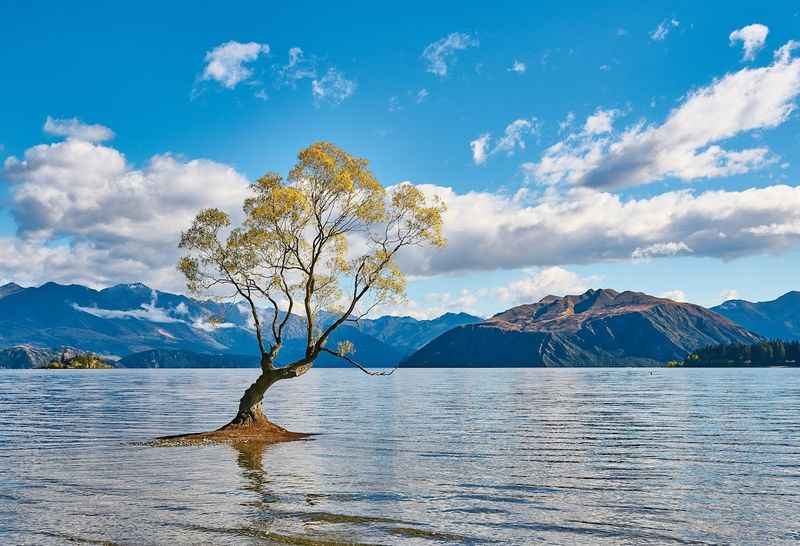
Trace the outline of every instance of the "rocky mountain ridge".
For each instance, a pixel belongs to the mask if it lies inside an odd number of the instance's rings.
[[[536,303],[521,305],[495,315],[487,321],[455,328],[440,336],[406,359],[402,365],[407,367],[448,366],[583,366],[655,365],[684,358],[695,349],[707,345],[736,342],[751,343],[760,340],[759,336],[700,306],[659,298],[636,292],[618,292],[607,288],[564,297],[548,296]]]

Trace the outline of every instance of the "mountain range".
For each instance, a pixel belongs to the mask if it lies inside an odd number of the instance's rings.
[[[754,303],[743,300],[730,300],[710,309],[713,311],[768,339],[800,340],[800,291],[791,291],[774,300]]]
[[[193,298],[154,290],[142,284],[125,284],[97,290],[78,285],[63,285],[51,282],[38,287],[24,288],[12,283],[0,287],[0,348],[55,348],[70,346],[100,354],[127,357],[140,353],[148,353],[136,358],[123,358],[120,362],[135,366],[173,366],[180,361],[183,367],[189,354],[215,355],[235,366],[258,365],[258,360],[249,357],[258,354],[257,343],[250,322],[249,310],[242,305]],[[374,366],[391,366],[441,333],[456,325],[483,320],[466,314],[447,314],[430,321],[416,321],[408,317],[384,317],[341,326],[331,336],[330,345],[335,347],[339,341],[350,340],[356,348],[355,358]],[[293,314],[288,322],[279,363],[299,358],[305,351],[305,320]],[[39,358],[13,358],[0,356],[0,367],[18,367],[19,362],[37,363]],[[334,356],[322,354],[318,361],[319,366],[347,366]],[[206,356],[196,358],[198,365],[211,362]],[[265,311],[263,321],[271,320],[272,314]],[[179,352],[169,357],[169,351]]]
[[[656,365],[672,360],[683,359],[695,349],[705,346],[724,343],[755,343],[760,336],[703,307],[630,291],[624,292],[604,289],[588,291],[580,295],[560,297],[548,296],[536,303],[518,306],[498,314],[483,322],[457,327],[438,337],[407,358],[402,365],[408,367],[448,366],[457,367],[482,366],[599,366]]]
[[[517,306],[487,319],[464,313],[448,313],[431,320],[391,316],[366,319],[340,327],[331,338],[331,346],[344,339],[354,342],[357,361],[377,367],[401,364],[405,366],[540,366],[653,365],[684,358],[699,347],[719,343],[752,343],[763,338],[800,339],[800,292],[791,292],[772,302],[751,303],[740,300],[728,301],[712,309],[643,294],[602,289],[564,297],[548,296],[535,303]],[[37,367],[66,347],[117,357],[119,365],[126,367],[257,367],[257,346],[248,309],[239,304],[197,299],[152,289],[142,284],[125,284],[97,290],[78,285],[46,284],[28,289],[12,283],[0,287],[0,367]],[[305,319],[292,315],[289,322],[280,363],[299,357],[305,349]],[[347,365],[327,354],[318,360],[319,367]]]

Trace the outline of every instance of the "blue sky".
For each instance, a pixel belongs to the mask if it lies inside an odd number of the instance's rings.
[[[798,73],[790,47],[780,62],[774,52],[800,36],[797,3],[678,2],[647,7],[639,3],[543,5],[521,2],[494,7],[456,3],[405,3],[390,9],[370,3],[232,3],[192,6],[168,3],[0,3],[0,61],[8,78],[0,89],[0,200],[0,279],[32,284],[51,279],[99,285],[142,280],[166,289],[180,288],[169,247],[191,207],[236,203],[242,182],[270,170],[286,173],[298,150],[316,140],[330,140],[369,161],[385,186],[406,180],[459,197],[452,216],[451,250],[435,260],[410,256],[406,263],[413,276],[406,311],[421,316],[461,308],[486,315],[520,302],[591,287],[642,290],[712,306],[733,293],[745,299],[770,299],[799,286],[794,278],[800,261],[800,223],[791,211],[798,196]],[[77,122],[109,128],[114,138],[76,137]],[[291,48],[301,48],[304,62],[288,68]],[[667,215],[648,227],[649,210]],[[485,136],[485,158],[471,145]],[[714,95],[691,109],[693,95]],[[97,207],[115,217],[104,226]],[[664,197],[688,190],[691,200]],[[223,62],[217,71],[208,68],[215,57]],[[636,211],[622,211],[631,202],[642,204]],[[240,49],[217,49],[234,41]]]

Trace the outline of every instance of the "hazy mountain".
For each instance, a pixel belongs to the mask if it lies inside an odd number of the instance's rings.
[[[796,340],[800,338],[800,292],[792,291],[772,301],[760,302],[755,303],[742,300],[729,300],[713,308],[712,311],[720,314],[752,331],[770,339]]]
[[[119,285],[101,290],[94,290],[83,286],[48,283],[39,287],[10,290],[0,301],[0,347],[31,345],[47,348],[68,345],[100,354],[124,356],[134,353],[153,350],[180,350],[201,353],[248,355],[257,354],[258,350],[254,334],[248,325],[250,318],[248,310],[236,304],[197,300],[192,298],[153,290],[141,284]],[[344,325],[331,335],[329,344],[335,347],[338,342],[347,339],[355,344],[357,358],[372,366],[392,365],[400,360],[401,354],[389,345],[349,325]],[[278,361],[285,362],[299,357],[305,350],[305,331],[303,318],[292,316],[285,332],[285,345]],[[339,360],[329,355],[319,360],[320,366],[330,365]]]
[[[0,299],[6,296],[10,295],[24,289],[15,283],[8,283],[0,287]]]
[[[362,319],[357,326],[359,330],[391,345],[405,356],[412,353],[440,335],[457,326],[482,322],[482,318],[464,313],[446,313],[434,319],[428,320],[419,320],[409,317],[386,316],[375,319]]]
[[[702,307],[634,292],[619,292],[607,290],[588,290],[582,295],[560,297],[548,296],[537,303],[518,306],[496,315],[487,321],[457,327],[443,334],[406,359],[402,366],[584,366],[607,365],[653,365],[684,358],[693,350],[711,344],[736,342],[749,343],[757,341],[759,337],[725,318]]]
[[[128,355],[119,360],[116,365],[125,368],[254,368],[259,366],[259,358],[257,354],[247,355],[239,355],[215,353],[205,354],[182,350],[175,350],[156,349]]]
[[[62,358],[71,358],[80,354],[73,348],[66,347],[58,348],[45,348],[28,345],[22,345],[18,346],[0,349],[0,368],[9,369],[21,369],[40,368],[48,364],[54,360],[58,360]]]

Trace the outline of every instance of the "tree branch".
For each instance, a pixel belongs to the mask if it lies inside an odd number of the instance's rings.
[[[353,360],[347,356],[335,351],[323,347],[321,350],[328,353],[338,357],[344,360],[362,371],[367,374],[373,376],[387,376],[391,375],[398,369],[399,365],[394,367],[389,371],[378,371],[370,370]]]

